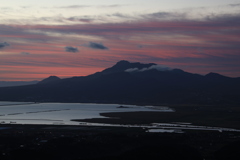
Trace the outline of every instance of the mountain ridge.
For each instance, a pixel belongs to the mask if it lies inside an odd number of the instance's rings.
[[[204,75],[195,74],[186,72],[180,69],[173,69],[153,63],[145,64],[134,62],[134,63],[122,60],[111,67],[99,72],[87,76],[75,77],[63,79],[56,77],[49,77],[47,83],[43,83],[46,79],[39,83],[34,85],[13,87],[0,88],[0,100],[21,101],[55,102],[80,102],[103,103],[120,103],[143,104],[240,104],[240,96],[239,92],[240,86],[240,79],[227,77],[215,73],[211,73]]]

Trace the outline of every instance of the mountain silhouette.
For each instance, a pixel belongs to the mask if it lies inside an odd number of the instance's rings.
[[[215,73],[210,73],[206,75],[192,74],[179,69],[172,69],[152,63],[144,64],[138,62],[134,63],[123,60],[117,63],[113,66],[102,71],[88,76],[75,77],[63,79],[53,76],[43,80],[37,84],[33,85],[13,87],[6,87],[0,88],[0,100],[11,101],[26,101],[49,102],[80,102],[103,103],[121,103],[144,104],[240,104],[240,95],[239,91],[240,87],[240,78],[231,78]]]
[[[53,83],[57,81],[58,80],[60,80],[60,78],[56,76],[51,76],[47,78],[42,80],[42,81],[39,82],[39,84],[49,83]]]

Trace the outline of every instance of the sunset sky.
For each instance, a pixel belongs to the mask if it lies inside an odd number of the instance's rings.
[[[179,68],[191,73],[206,74],[210,72],[216,72],[226,76],[235,77],[240,77],[240,0],[128,0],[90,0],[86,1],[76,0],[43,0],[39,1],[27,0],[0,0],[0,81],[40,80],[54,74],[62,78],[76,76],[85,76],[102,70],[113,65],[120,60],[127,60],[131,62],[154,63],[167,66],[171,68]]]

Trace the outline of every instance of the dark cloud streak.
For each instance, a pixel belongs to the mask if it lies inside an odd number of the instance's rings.
[[[240,15],[228,15],[224,15],[212,16],[211,17],[207,16],[204,20],[200,21],[194,20],[180,20],[174,21],[176,20],[170,21],[150,21],[147,19],[144,21],[137,21],[129,23],[125,22],[115,24],[115,23],[94,24],[72,25],[63,25],[54,27],[50,26],[33,26],[31,27],[45,31],[65,33],[89,34],[92,35],[104,35],[104,33],[127,33],[131,32],[132,33],[136,33],[141,31],[154,32],[156,31],[161,32],[167,32],[171,33],[172,31],[177,32],[184,32],[189,33],[192,31],[194,32],[199,31],[202,33],[210,31],[217,31],[221,29],[228,29],[225,27],[229,27],[229,32],[233,28],[239,29],[240,25],[240,21],[236,21],[240,19]],[[231,24],[228,24],[229,21],[231,21]]]
[[[229,4],[230,7],[239,7],[240,5],[240,3],[236,4]]]
[[[73,47],[69,46],[66,46],[65,49],[66,52],[70,52],[74,53],[79,52],[78,48]]]
[[[57,7],[55,8],[66,9],[72,9],[87,8],[91,7],[106,8],[115,8],[124,6],[126,5],[120,5],[117,4],[113,5],[75,5],[65,6]]]
[[[73,22],[80,22],[89,23],[93,21],[94,19],[89,18],[77,17],[71,17],[66,19]]]
[[[104,50],[108,50],[108,47],[107,47],[100,43],[90,42],[89,41],[88,47],[90,48]]]
[[[22,52],[19,54],[26,55],[30,55],[30,53],[28,52]]]
[[[85,8],[92,7],[89,5],[69,5],[71,6],[66,6],[58,7],[56,8],[68,9],[72,9]]]
[[[0,43],[0,49],[2,49],[8,46],[9,46],[11,45],[6,42],[2,42],[4,43]]]

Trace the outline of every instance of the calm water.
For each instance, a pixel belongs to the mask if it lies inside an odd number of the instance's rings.
[[[0,123],[7,123],[30,124],[70,124],[74,125],[80,123],[71,121],[71,119],[77,119],[100,118],[105,118],[101,116],[100,117],[100,113],[113,112],[128,112],[145,111],[168,112],[173,112],[173,110],[167,107],[157,107],[147,106],[125,105],[121,108],[117,108],[121,105],[117,104],[96,104],[74,103],[34,103],[12,102],[0,102]]]

